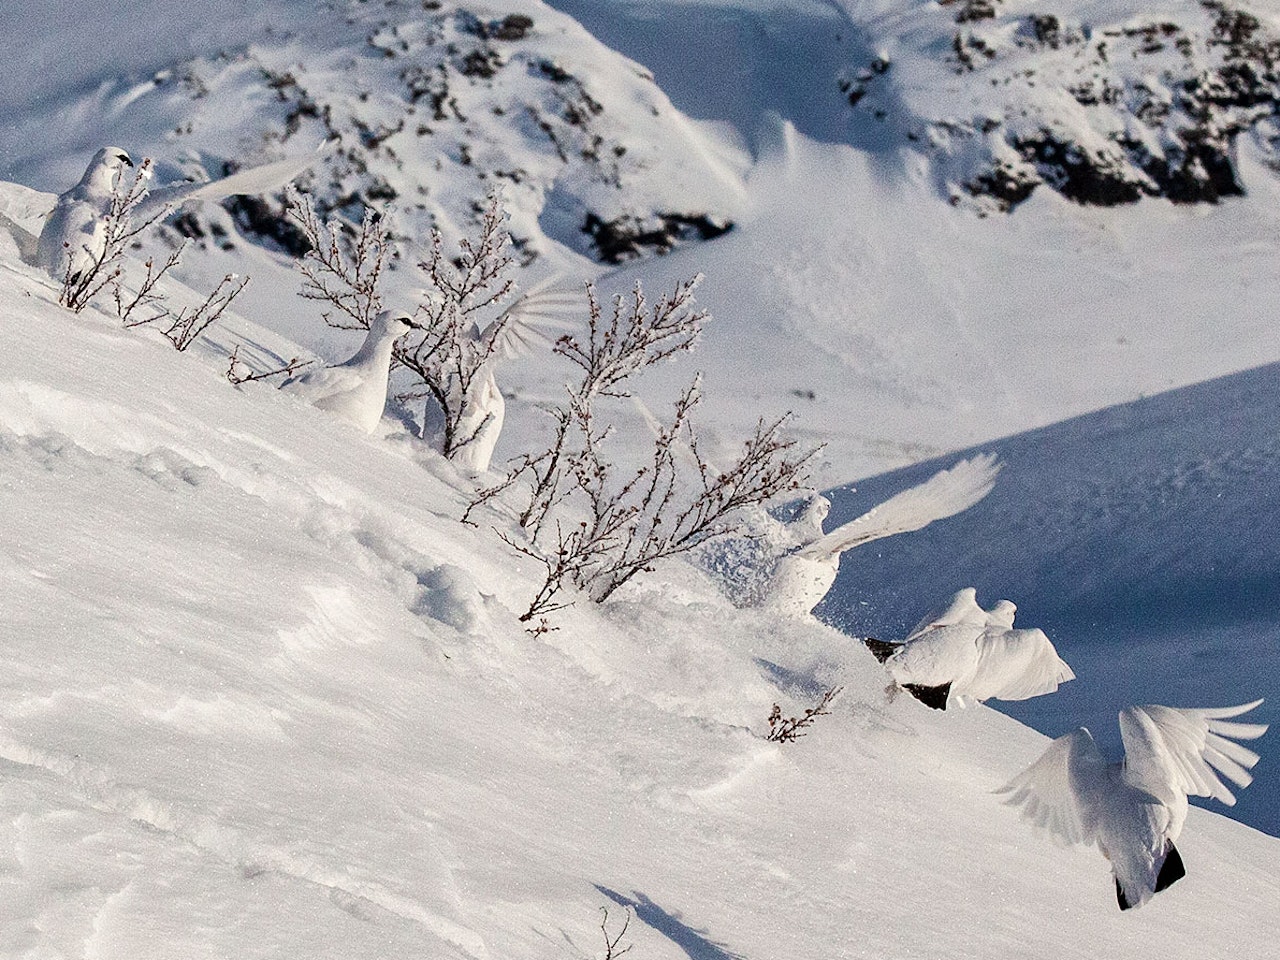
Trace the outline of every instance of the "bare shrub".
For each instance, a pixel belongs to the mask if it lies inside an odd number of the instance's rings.
[[[527,541],[503,535],[512,548],[544,565],[544,580],[521,621],[539,623],[536,631],[546,630],[545,617],[571,603],[560,598],[563,590],[572,585],[598,603],[662,559],[690,551],[711,538],[732,531],[737,511],[801,486],[814,451],[802,451],[782,433],[787,418],[759,422],[736,460],[725,469],[714,469],[701,453],[692,415],[702,397],[699,377],[676,401],[670,422],[653,424],[654,438],[647,460],[631,471],[618,467],[606,453],[613,426],[602,422],[596,401],[630,397],[630,380],[646,368],[693,348],[707,315],[692,307],[696,277],[650,303],[638,285],[629,298],[617,297],[607,319],[593,289],[588,286],[588,329],[584,337],[562,336],[554,349],[578,368],[581,379],[567,387],[567,401],[553,411],[554,437],[544,452],[520,456],[502,482],[480,492],[463,517],[524,481],[528,495],[517,515]]]
[[[116,277],[113,296],[118,316],[125,327],[154,326],[180,352],[184,351],[211,325],[216,322],[249,282],[249,278],[231,274],[226,274],[200,304],[193,308],[183,308],[175,314],[167,308],[167,295],[158,291],[157,284],[176,263],[183,250],[179,249],[161,267],[156,268],[153,258],[146,261],[146,276],[134,295],[125,294],[123,277]]]
[[[115,185],[102,226],[103,233],[101,249],[96,250],[86,244],[82,249],[88,256],[88,262],[76,269],[76,258],[68,248],[67,263],[59,296],[59,303],[77,313],[81,312],[94,298],[110,285],[119,283],[123,275],[123,259],[129,244],[142,232],[166,214],[168,210],[162,209],[142,222],[135,222],[134,213],[148,193],[147,185],[152,173],[152,161],[147,157],[138,166],[132,182],[127,185],[122,177]]]
[[[792,742],[808,734],[806,727],[811,726],[819,716],[830,715],[828,707],[844,688],[840,686],[835,686],[828,689],[814,707],[806,709],[802,717],[783,718],[780,706],[775,703],[769,718],[770,731],[766,738],[768,741],[781,743]]]
[[[527,298],[515,298],[511,244],[499,195],[492,195],[483,210],[475,239],[462,238],[458,257],[447,257],[441,233],[433,232],[429,254],[417,263],[426,283],[413,316],[413,331],[395,345],[394,364],[408,374],[409,384],[396,396],[401,403],[423,402],[422,434],[433,439],[444,456],[481,470],[488,467],[488,454],[476,454],[483,435],[490,450],[501,425],[500,412],[487,406],[499,401],[492,379],[496,363],[533,337],[525,320],[538,313]],[[394,255],[390,216],[374,211],[367,212],[358,231],[321,220],[308,199],[294,193],[289,195],[290,211],[312,249],[299,264],[304,278],[301,296],[331,305],[335,309],[322,315],[330,326],[365,330],[382,306],[381,281]]]
[[[358,229],[351,231],[347,241],[343,241],[344,234],[335,221],[324,221],[316,211],[310,198],[289,187],[285,193],[288,212],[297,223],[311,248],[297,264],[304,278],[300,297],[332,305],[341,316],[326,312],[321,314],[327,324],[336,328],[368,330],[373,318],[382,310],[381,281],[393,253],[390,216],[382,212],[367,210]]]
[[[412,375],[415,383],[396,397],[402,402],[422,399],[429,407],[423,414],[424,434],[430,421],[437,427],[439,448],[446,458],[459,459],[494,423],[495,412],[483,409],[482,388],[509,346],[507,334],[517,315],[512,309],[501,309],[514,298],[515,284],[509,275],[515,259],[510,254],[511,240],[498,194],[494,193],[483,211],[476,241],[463,237],[457,259],[446,257],[441,233],[434,231],[429,255],[417,264],[428,282],[413,320],[419,327],[397,345],[396,361]]]

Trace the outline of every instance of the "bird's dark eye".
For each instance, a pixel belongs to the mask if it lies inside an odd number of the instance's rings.
[[[131,167],[134,165],[130,158],[127,154],[120,154],[116,156],[118,160]]]

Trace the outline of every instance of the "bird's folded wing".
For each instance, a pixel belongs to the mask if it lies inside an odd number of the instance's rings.
[[[1075,678],[1073,671],[1059,656],[1051,641],[1042,630],[1034,629],[988,630],[979,643],[979,664],[973,683],[972,695],[980,699],[1022,700],[1056,691],[1059,685]]]
[[[282,383],[279,389],[312,403],[333,395],[349,392],[359,387],[364,379],[358,371],[348,367],[337,365],[335,366],[317,366],[309,369],[303,373]]]
[[[937,520],[957,514],[978,502],[991,491],[1000,466],[994,455],[982,454],[959,462],[950,468],[941,471],[923,483],[897,494],[861,516],[839,527],[802,549],[799,555],[814,559],[827,558],[867,542],[901,533],[915,531]]]
[[[1120,712],[1119,721],[1126,754],[1126,764],[1142,778],[1156,778],[1189,795],[1213,797],[1228,805],[1235,804],[1235,796],[1220,777],[1225,777],[1239,787],[1247,786],[1253,779],[1249,771],[1259,759],[1258,754],[1234,741],[1260,737],[1267,729],[1266,725],[1232,722],[1228,719],[1250,711],[1263,701],[1259,700],[1247,704],[1221,708],[1175,708],[1157,705],[1135,706]]]
[[[1096,833],[1097,803],[1106,774],[1106,765],[1088,729],[1080,728],[1053,741],[1037,761],[996,792],[1008,795],[1005,804],[1021,808],[1022,818],[1048,831],[1056,838],[1067,843],[1089,843]]]
[[[237,195],[255,195],[274,191],[291,181],[331,152],[332,144],[331,140],[313,152],[241,170],[226,177],[205,183],[179,183],[153,188],[131,213],[135,223],[142,222],[163,212],[164,208],[176,209],[185,203],[196,200],[216,201]]]

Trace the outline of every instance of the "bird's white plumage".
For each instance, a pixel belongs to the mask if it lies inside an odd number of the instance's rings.
[[[802,539],[799,548],[783,556],[762,594],[761,604],[770,610],[806,618],[832,587],[838,573],[840,553],[878,539],[920,529],[932,522],[962,512],[990,493],[1000,466],[994,455],[982,454],[959,462],[950,468],[942,470],[924,482],[892,497],[866,513],[824,535],[821,529],[831,503],[824,497],[815,495],[792,526]]]
[[[406,317],[384,310],[374,320],[361,347],[351,358],[340,364],[310,370],[281,384],[281,389],[317,407],[349,421],[366,432],[372,432],[380,421],[386,402],[390,365],[394,342],[411,328]]]
[[[134,165],[126,151],[118,147],[104,147],[96,153],[79,182],[60,196],[46,218],[33,248],[25,239],[26,230],[15,230],[16,224],[3,224],[15,238],[27,259],[60,281],[79,272],[101,257],[106,246],[106,223],[114,196],[123,188],[120,182],[122,173]],[[312,165],[331,148],[325,143],[316,152],[252,167],[218,180],[206,183],[179,183],[149,189],[128,212],[132,224],[139,226],[156,216],[194,200],[219,200],[233,195],[264,193],[281,187]]]
[[[899,687],[939,688],[949,685],[949,701],[998,699],[1019,700],[1054,692],[1061,683],[1074,679],[1073,671],[1058,655],[1050,639],[1039,629],[1014,629],[1015,604],[1004,599],[989,610],[984,610],[977,602],[974,588],[965,588],[956,593],[948,605],[936,615],[925,619],[884,661],[885,669]]]
[[[1036,762],[1000,789],[1009,804],[1020,807],[1024,818],[1066,843],[1096,843],[1110,861],[1117,884],[1129,905],[1137,906],[1153,896],[1162,867],[1186,821],[1188,795],[1211,796],[1231,805],[1235,797],[1221,777],[1241,787],[1248,785],[1258,755],[1235,740],[1258,738],[1267,726],[1228,720],[1254,709],[1262,700],[1232,707],[1200,709],[1153,705],[1129,707],[1118,716],[1125,753],[1124,762],[1107,765],[1088,730],[1082,727],[1053,741]]]
[[[467,348],[479,362],[477,371],[464,393],[460,383],[453,381],[451,403],[460,413],[454,430],[459,442],[450,458],[460,466],[471,471],[482,472],[488,469],[504,422],[505,402],[496,378],[498,366],[505,360],[526,354],[539,347],[549,346],[555,334],[568,328],[561,317],[576,302],[565,292],[547,289],[548,280],[516,299],[500,316],[482,328],[473,326]]]
[[[47,217],[37,239],[34,262],[57,280],[78,276],[102,257],[107,245],[107,220],[114,196],[122,176],[133,164],[127,153],[119,147],[104,147],[96,153],[79,182],[61,195]]]

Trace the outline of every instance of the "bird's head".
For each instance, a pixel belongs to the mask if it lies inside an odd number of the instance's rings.
[[[97,193],[108,194],[115,190],[125,169],[135,166],[127,151],[119,147],[109,146],[100,149],[92,159],[81,181],[81,185]]]
[[[390,310],[383,310],[375,318],[371,326],[371,331],[375,331],[393,339],[398,339],[415,326],[410,317],[402,312]]]

